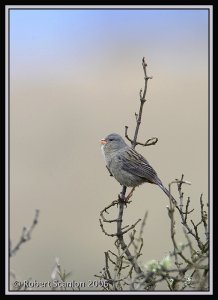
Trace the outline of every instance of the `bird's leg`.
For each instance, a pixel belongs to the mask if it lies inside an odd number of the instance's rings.
[[[113,176],[109,168],[108,167],[107,165],[106,167],[109,172],[110,176],[112,176],[113,178]]]
[[[131,198],[135,189],[135,187],[133,187],[125,199],[126,202]]]

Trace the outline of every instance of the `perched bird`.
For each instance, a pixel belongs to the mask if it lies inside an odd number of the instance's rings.
[[[155,171],[144,157],[135,150],[126,144],[122,137],[114,132],[113,134],[109,134],[105,139],[101,139],[101,147],[103,155],[105,160],[106,166],[113,177],[123,186],[132,187],[136,187],[146,182],[158,185],[164,192],[170,198],[170,193],[163,185],[161,181],[158,177]],[[177,201],[171,196],[174,203]]]

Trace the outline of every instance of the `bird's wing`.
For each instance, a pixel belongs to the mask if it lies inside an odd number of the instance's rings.
[[[155,171],[150,165],[146,159],[132,148],[129,148],[129,149],[122,153],[123,158],[122,161],[122,168],[133,175],[138,176],[145,179],[147,181],[151,183],[159,184],[159,179],[156,172]]]

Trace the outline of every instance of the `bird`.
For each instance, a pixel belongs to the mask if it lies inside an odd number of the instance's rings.
[[[167,188],[165,188],[163,184],[159,178],[156,172],[146,159],[139,153],[134,149],[127,145],[123,138],[119,134],[113,133],[100,140],[102,153],[106,164],[106,166],[112,176],[123,186],[130,187],[134,188],[144,183],[148,183],[155,184],[160,187],[165,194],[176,204],[177,202],[170,193]]]

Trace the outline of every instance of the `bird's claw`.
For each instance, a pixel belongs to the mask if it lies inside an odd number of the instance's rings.
[[[118,195],[118,201],[122,203],[127,207],[127,204],[131,202],[132,201],[128,201],[130,200],[121,193],[119,194]]]

